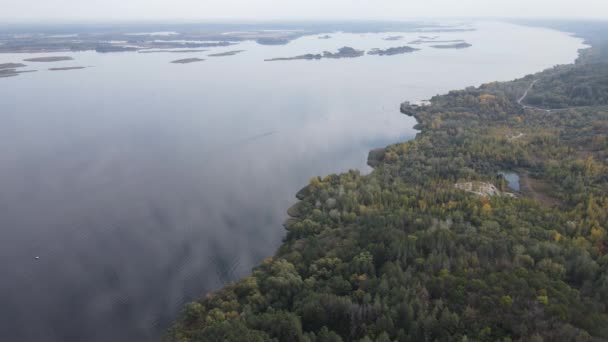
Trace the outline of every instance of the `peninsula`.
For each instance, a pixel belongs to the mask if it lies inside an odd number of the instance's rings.
[[[608,40],[593,35],[607,30],[584,31],[593,47],[583,52],[575,65],[560,66],[509,82],[497,82],[433,97],[427,105],[402,104],[401,111],[416,118],[420,132],[415,139],[374,151],[368,160],[374,171],[364,176],[357,170],[315,178],[297,194],[299,202],[290,209],[282,247],[246,277],[185,306],[182,315],[166,336],[166,341],[552,341],[600,341],[608,339],[608,177],[608,88],[604,87],[608,74]],[[505,171],[519,174],[521,190],[515,193],[504,177]],[[538,103],[538,107],[523,107],[528,101]]]

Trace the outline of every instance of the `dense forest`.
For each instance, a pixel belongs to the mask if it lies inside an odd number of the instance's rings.
[[[297,194],[299,202],[289,210],[284,242],[276,254],[254,269],[252,275],[186,306],[178,322],[167,332],[166,341],[298,341],[317,342],[360,341],[608,341],[608,55],[598,34],[586,37],[591,45],[573,65],[560,66],[510,82],[494,83],[433,97],[427,106],[402,105],[402,111],[417,118],[420,132],[415,139],[369,153],[374,171],[364,176],[357,171],[315,178]],[[500,173],[506,171],[519,175],[519,188],[510,183]],[[521,95],[532,85],[529,95],[520,102]]]

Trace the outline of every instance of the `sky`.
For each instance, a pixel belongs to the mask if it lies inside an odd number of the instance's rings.
[[[331,19],[355,20],[362,19],[394,19],[452,17],[506,17],[529,18],[579,18],[608,19],[608,0],[100,0],[0,0],[0,21],[40,20],[49,21],[73,21],[92,20],[105,21],[128,20],[183,20],[216,19],[281,20],[314,19],[322,20]]]

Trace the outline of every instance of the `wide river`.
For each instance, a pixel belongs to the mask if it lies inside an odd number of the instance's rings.
[[[184,303],[245,275],[264,258],[272,255],[282,240],[287,208],[295,202],[294,194],[314,176],[359,169],[367,173],[366,158],[369,150],[414,137],[414,120],[398,113],[400,101],[419,101],[447,91],[497,80],[509,80],[559,64],[574,62],[583,41],[562,32],[500,23],[478,22],[475,31],[442,33],[397,33],[363,34],[331,33],[331,40],[308,35],[283,46],[263,46],[252,42],[190,54],[158,53],[68,53],[75,61],[25,64],[40,71],[0,80],[0,341],[146,341],[158,339]],[[263,62],[267,58],[292,56],[349,46],[359,49],[383,48],[404,45],[422,35],[438,35],[440,40],[464,39],[474,46],[467,49],[432,49],[428,44],[414,45],[422,50],[397,56],[370,56],[339,60]],[[31,54],[1,54],[0,63],[19,62]],[[168,62],[189,57],[207,58],[204,62],[180,65]],[[207,54],[239,49],[246,52],[229,57],[206,57]],[[47,71],[49,67],[92,66],[83,70]],[[387,41],[382,38],[403,34],[403,41]]]

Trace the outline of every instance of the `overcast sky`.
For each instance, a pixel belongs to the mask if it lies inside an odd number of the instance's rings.
[[[69,20],[118,20],[235,19],[402,19],[421,17],[486,17],[585,18],[608,19],[608,0],[0,0],[0,21],[17,21],[22,19]]]

